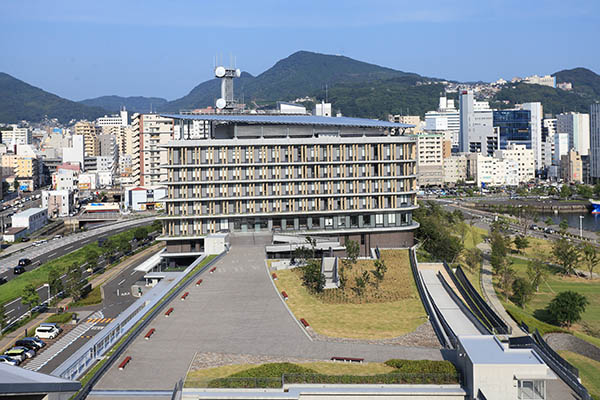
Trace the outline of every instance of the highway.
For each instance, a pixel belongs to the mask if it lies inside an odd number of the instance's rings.
[[[89,231],[77,233],[64,238],[50,241],[37,247],[32,247],[4,259],[0,260],[2,275],[9,279],[15,278],[12,267],[17,266],[19,258],[29,258],[33,263],[26,267],[27,272],[36,268],[46,262],[74,251],[92,242],[102,238],[108,237],[134,227],[150,224],[154,221],[154,217],[141,219],[133,220],[101,227]],[[21,302],[20,297],[5,305],[5,312],[9,323],[19,318],[28,312],[28,307]],[[43,286],[37,289],[40,299],[40,304],[48,299],[48,286]],[[88,271],[83,271],[83,277],[89,276]]]

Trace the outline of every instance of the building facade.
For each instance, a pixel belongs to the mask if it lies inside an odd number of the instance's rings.
[[[590,123],[589,114],[578,113],[574,112],[567,113],[562,113],[557,115],[557,130],[561,133],[567,133],[569,136],[569,147],[576,150],[581,155],[588,155],[590,147]]]
[[[481,152],[491,156],[498,147],[497,139],[498,133],[494,133],[493,120],[493,112],[489,107],[488,102],[481,102],[474,99],[473,92],[469,90],[461,91],[459,99],[460,103],[460,111],[459,109],[460,122],[459,152]]]
[[[566,155],[561,156],[561,161],[560,165],[561,171],[561,178],[564,182],[571,183],[583,183],[583,169],[582,160],[580,155],[575,149],[570,149]]]
[[[299,116],[204,115],[200,116],[166,115],[182,125],[196,119],[211,120],[209,138],[202,140],[175,140],[166,144],[168,160],[166,214],[163,218],[163,237],[169,254],[194,254],[202,252],[206,235],[221,231],[278,231],[302,234],[335,236],[358,241],[363,251],[369,247],[401,247],[413,245],[413,231],[419,226],[412,218],[412,212],[416,207],[416,140],[415,136],[389,135],[390,130],[408,128],[399,124],[354,118]]]
[[[525,145],[520,145],[512,143],[505,150],[498,150],[494,153],[496,158],[505,159],[510,159],[516,162],[518,167],[517,175],[518,177],[518,183],[526,183],[535,179],[535,163],[534,152],[532,149],[528,149]]]
[[[434,186],[442,186],[444,181],[443,164],[443,148],[444,136],[440,134],[417,134],[417,182],[419,187]]]
[[[164,167],[167,163],[167,151],[164,146],[173,139],[174,133],[174,128],[173,119],[163,117],[157,114],[134,114],[132,117],[133,143],[132,156],[132,162],[134,166],[133,175],[133,184],[145,186],[157,186],[167,180],[167,169]]]
[[[467,158],[465,154],[456,154],[449,157],[444,158],[443,161],[444,185],[455,185],[460,182],[464,182],[468,179],[467,170]]]
[[[597,182],[600,178],[600,103],[595,103],[590,106],[590,177],[592,181]]]

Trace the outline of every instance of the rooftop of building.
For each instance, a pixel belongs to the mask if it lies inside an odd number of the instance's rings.
[[[371,128],[411,128],[415,125],[390,122],[363,118],[341,117],[329,117],[306,115],[266,115],[244,114],[204,114],[194,115],[172,114],[160,114],[164,117],[182,120],[193,120],[250,124],[287,125],[329,126],[346,127]]]
[[[499,339],[492,335],[459,336],[459,341],[469,357],[474,364],[501,364],[524,365],[544,365],[542,359],[531,349],[521,349],[509,348],[501,343]]]
[[[48,393],[75,392],[81,388],[81,384],[78,382],[55,377],[55,376],[48,375],[9,365],[4,363],[0,363],[0,392],[8,395],[13,394],[27,394],[31,395],[41,393]]]
[[[27,217],[35,215],[43,211],[48,211],[46,210],[48,209],[44,208],[33,207],[18,213],[14,214],[13,217]]]

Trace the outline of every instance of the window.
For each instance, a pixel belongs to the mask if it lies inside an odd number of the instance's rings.
[[[396,223],[396,215],[394,214],[388,214],[388,221],[389,225],[395,225]]]
[[[376,225],[383,225],[383,214],[376,214]]]
[[[546,398],[545,394],[545,381],[541,380],[518,380],[518,399],[527,400],[542,400]]]

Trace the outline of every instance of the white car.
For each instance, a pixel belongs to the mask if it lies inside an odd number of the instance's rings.
[[[59,334],[60,332],[56,327],[50,326],[41,326],[36,329],[35,333],[35,337],[41,339],[52,339],[56,338]]]

